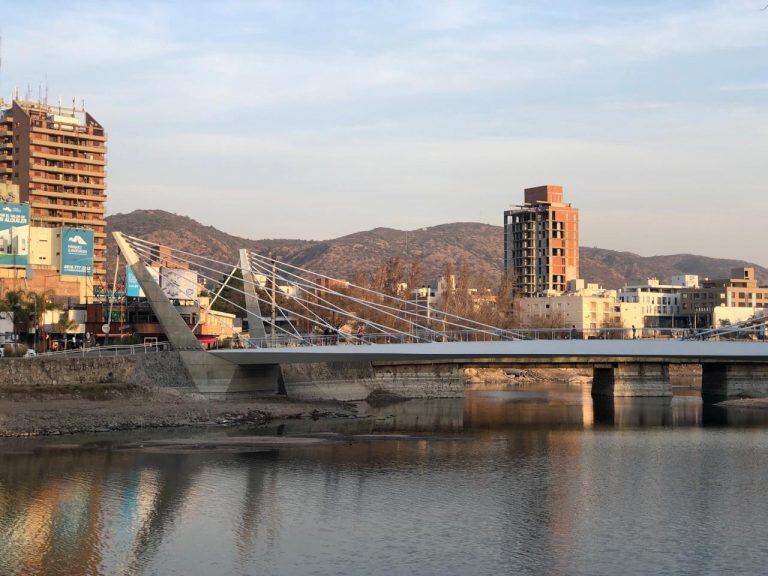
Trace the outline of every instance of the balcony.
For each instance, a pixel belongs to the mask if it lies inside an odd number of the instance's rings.
[[[31,176],[29,181],[37,183],[57,185],[87,189],[106,190],[106,185],[71,181],[70,180],[45,178],[37,176]]]
[[[49,210],[63,210],[69,212],[78,212],[103,215],[105,211],[104,207],[79,206],[55,203],[34,201],[33,199],[30,204],[32,208],[37,208]]]
[[[53,216],[34,214],[30,216],[32,221],[37,220],[47,222],[65,224],[75,224],[94,227],[94,226],[103,227],[107,226],[105,220],[97,219],[83,219],[71,217]]]
[[[30,199],[47,197],[54,198],[72,199],[79,200],[84,200],[104,203],[106,199],[106,196],[100,195],[94,195],[74,193],[46,190],[42,190],[38,188],[34,188],[30,190]]]
[[[102,158],[92,158],[77,156],[78,155],[56,154],[39,151],[32,148],[31,153],[32,157],[58,161],[78,163],[82,164],[100,166],[106,166],[106,161]]]
[[[106,176],[105,172],[103,170],[99,171],[93,171],[81,169],[65,167],[53,166],[47,165],[43,163],[37,163],[33,162],[31,165],[32,169],[51,173],[55,174],[59,173],[63,174],[88,176],[91,177],[102,178]]]
[[[80,138],[104,142],[106,141],[106,136],[93,133],[93,131],[81,126],[77,126],[69,124],[59,125],[58,127],[52,123],[46,123],[46,127],[40,126],[32,126],[32,132],[61,136],[70,137],[75,135]],[[68,128],[62,128],[62,126],[66,126]]]
[[[32,144],[56,148],[97,153],[104,154],[108,151],[106,146],[91,146],[53,141],[41,138],[35,138],[34,133],[31,137]]]

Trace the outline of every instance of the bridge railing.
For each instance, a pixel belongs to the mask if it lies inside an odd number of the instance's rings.
[[[170,350],[170,343],[166,342],[158,342],[154,343],[150,343],[127,345],[95,346],[64,350],[47,352],[38,354],[33,357],[54,357],[77,356],[100,357],[109,357],[142,354]]]
[[[695,337],[696,332],[681,328],[623,328],[565,329],[535,328],[494,331],[468,331],[422,332],[405,335],[378,333],[350,334],[341,332],[337,334],[305,334],[300,337],[279,336],[245,340],[248,348],[273,348],[338,345],[401,344],[411,344],[429,342],[474,342],[526,340],[678,340]],[[765,341],[765,336],[755,329],[744,330],[723,335],[718,339]]]

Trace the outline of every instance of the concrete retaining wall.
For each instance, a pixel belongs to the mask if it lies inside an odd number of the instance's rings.
[[[26,358],[8,358],[0,360],[3,377],[0,381],[0,391],[26,389],[30,390],[43,389],[70,388],[80,386],[92,387],[101,384],[176,387],[189,388],[192,384],[177,353],[168,351],[143,354],[99,358],[93,357],[69,356]]]
[[[752,398],[763,398],[768,397],[768,366],[760,365],[704,364],[703,368],[702,383],[702,396],[716,399],[745,397]]]
[[[464,383],[462,367],[455,365],[436,365],[420,364],[406,365],[362,363],[320,363],[287,365],[283,366],[283,375],[287,397],[302,400],[341,400],[346,401],[363,400],[375,391],[384,391],[408,398],[455,398],[462,397],[464,392]]]
[[[592,396],[597,397],[663,397],[672,396],[668,365],[664,364],[619,364],[615,366],[595,366],[592,388]]]

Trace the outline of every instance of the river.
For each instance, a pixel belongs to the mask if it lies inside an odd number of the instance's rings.
[[[511,391],[470,391],[464,400],[416,400],[368,410],[370,418],[335,422],[293,422],[266,430],[183,431],[0,442],[0,575],[156,574],[161,575],[326,575],[431,575],[540,574],[544,575],[763,574],[768,563],[768,413],[704,405],[694,393],[683,392],[670,399],[620,400],[596,403],[578,388],[551,385]],[[311,445],[229,450],[205,445],[205,441],[252,434],[294,437],[330,431],[342,432]],[[136,438],[198,438],[203,445],[192,448],[143,449],[135,447]]]

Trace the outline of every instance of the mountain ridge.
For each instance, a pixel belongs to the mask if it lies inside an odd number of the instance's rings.
[[[328,240],[278,239],[251,239],[239,237],[201,223],[189,217],[161,210],[135,210],[128,213],[117,213],[107,217],[107,231],[119,230],[129,235],[223,261],[236,262],[239,248],[247,248],[321,273],[343,278],[352,278],[357,272],[370,272],[379,266],[385,259],[396,256],[419,261],[423,270],[424,281],[440,275],[449,262],[454,268],[462,264],[470,272],[494,282],[500,278],[503,270],[503,230],[501,226],[472,222],[454,222],[408,231],[385,227],[356,232]],[[666,282],[670,276],[681,274],[697,274],[702,277],[716,278],[727,277],[731,268],[749,265],[756,268],[758,279],[763,283],[768,283],[768,271],[765,267],[742,260],[717,258],[685,253],[651,256],[641,256],[631,252],[592,247],[580,247],[581,276],[590,282],[596,282],[608,288],[618,288],[628,283],[644,282],[652,276]],[[114,262],[115,246],[108,235],[108,262]]]

